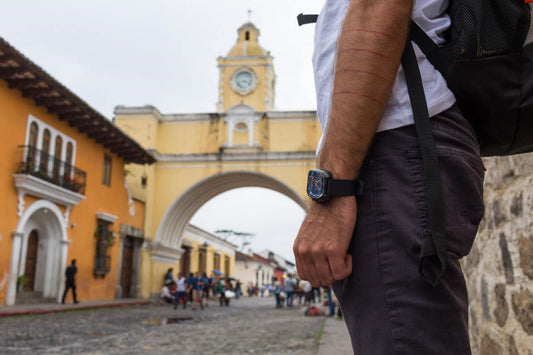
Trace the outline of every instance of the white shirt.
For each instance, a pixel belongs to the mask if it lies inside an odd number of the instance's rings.
[[[163,298],[172,298],[172,294],[170,292],[169,288],[167,286],[163,286],[162,290],[161,291],[160,297]]]
[[[333,85],[337,42],[349,4],[349,0],[327,0],[319,16],[315,31],[315,47],[313,57],[317,103],[317,112],[323,134],[326,127],[330,112]],[[446,82],[442,76],[426,58],[419,48],[414,44],[416,54],[422,78],[430,116],[433,116],[451,107],[455,101],[454,95],[447,87]],[[390,99],[386,105],[383,117],[377,131],[389,130],[412,124],[414,121],[403,70],[401,66],[398,70]],[[411,17],[436,43],[441,44],[445,41],[440,35],[450,26],[451,22],[448,15],[444,13],[448,6],[448,0],[415,0]],[[321,148],[324,136],[321,137],[317,153]]]
[[[186,281],[185,277],[181,277],[176,280],[177,286],[176,292],[185,292],[186,290]]]

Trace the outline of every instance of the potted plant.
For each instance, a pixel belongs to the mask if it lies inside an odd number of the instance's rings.
[[[28,281],[24,274],[22,275],[17,278],[17,292],[21,292],[23,289],[23,287],[27,282]]]

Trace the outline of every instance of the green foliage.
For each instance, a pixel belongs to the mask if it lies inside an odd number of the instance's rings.
[[[26,275],[22,275],[17,278],[17,285],[22,285],[26,284],[27,280],[28,281],[26,277],[24,276]]]
[[[105,226],[99,225],[96,230],[94,234],[94,236],[102,247],[106,249],[110,247],[114,244],[115,240],[115,238],[111,230],[107,229],[107,227]]]
[[[214,234],[227,241],[236,244],[240,243],[241,247],[240,249],[243,250],[247,246],[251,244],[250,239],[256,235],[254,233],[244,232],[235,231],[230,229],[222,229],[214,231]]]

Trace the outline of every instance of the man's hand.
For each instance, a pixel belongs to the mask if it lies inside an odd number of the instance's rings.
[[[347,252],[355,225],[357,213],[357,201],[352,195],[344,197],[336,197],[326,203],[319,203],[313,202],[301,226],[293,247],[299,277],[310,282],[313,287],[328,286],[337,280],[341,280],[349,276],[352,271],[352,258]]]

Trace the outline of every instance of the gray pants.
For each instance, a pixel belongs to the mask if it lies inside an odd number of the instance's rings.
[[[422,279],[418,271],[418,261],[422,236],[429,226],[423,167],[413,125],[377,134],[361,169],[360,176],[364,183],[364,194],[358,198],[357,222],[349,250],[353,257],[353,272],[347,279],[334,283],[333,288],[339,300],[350,335],[355,354],[470,354],[468,331],[468,303],[466,286],[458,260],[469,253],[484,211],[483,200],[483,182],[484,170],[472,129],[455,106],[431,119],[442,176],[444,200],[446,208],[446,234],[448,251],[447,270],[437,287],[433,287]]]

